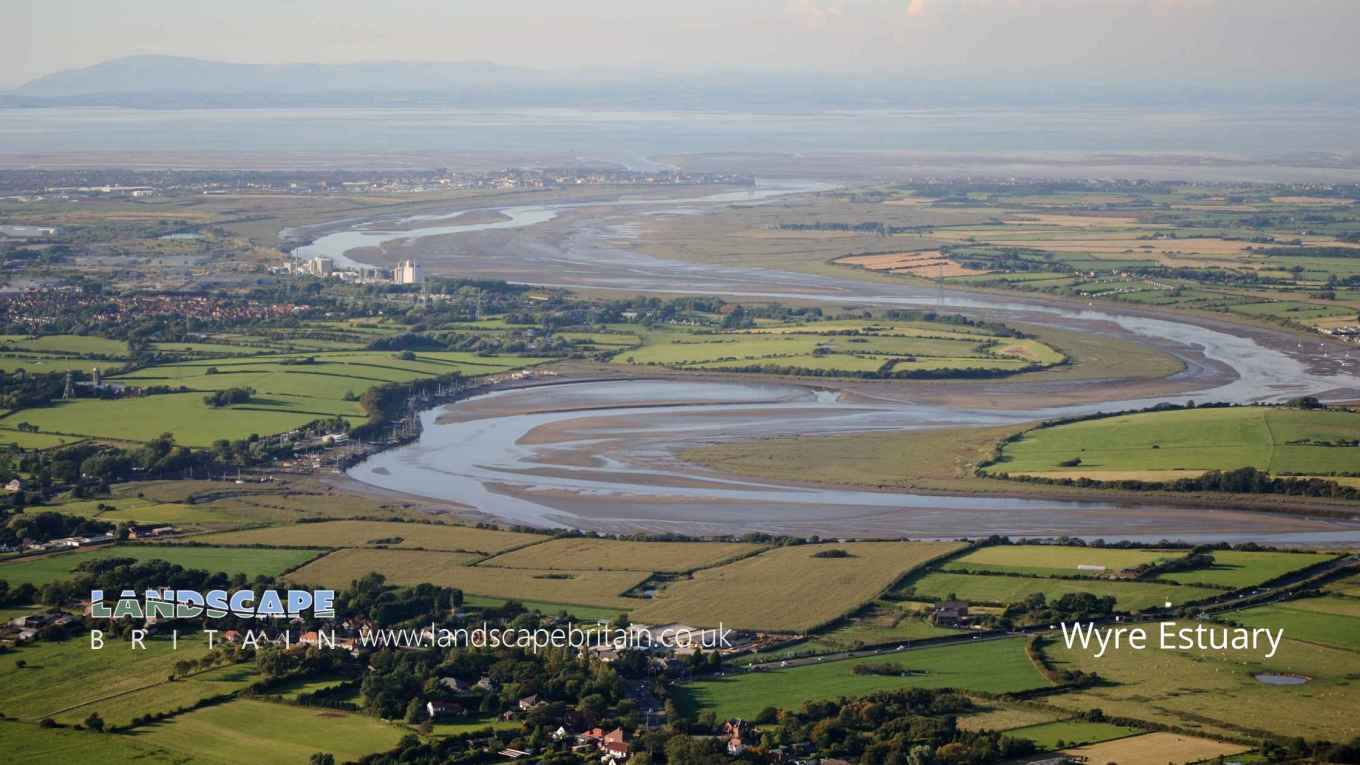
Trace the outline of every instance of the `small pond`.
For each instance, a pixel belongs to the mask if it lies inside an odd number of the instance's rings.
[[[1306,684],[1311,679],[1306,676],[1293,674],[1265,673],[1258,673],[1253,676],[1256,681],[1267,685],[1286,686]]]

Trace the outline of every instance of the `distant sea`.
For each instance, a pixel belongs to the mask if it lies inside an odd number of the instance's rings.
[[[831,152],[899,151],[954,154],[1063,153],[1086,156],[1114,153],[1198,153],[1225,156],[1298,160],[1314,166],[1354,165],[1360,157],[1360,108],[1297,108],[1194,111],[1135,108],[1047,108],[875,110],[776,113],[515,109],[493,110],[445,108],[154,109],[49,107],[0,109],[0,164],[25,164],[23,158],[70,154],[207,153],[251,155],[447,155],[467,153],[546,154],[622,162],[636,168],[650,168],[655,157],[682,153]]]

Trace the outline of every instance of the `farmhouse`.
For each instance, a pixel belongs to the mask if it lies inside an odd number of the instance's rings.
[[[606,734],[601,741],[602,761],[617,761],[627,759],[630,753],[630,746],[626,740],[626,735],[622,728],[618,728]]]
[[[967,626],[970,620],[968,603],[960,601],[947,601],[937,605],[931,613],[931,620],[936,626],[953,627],[960,627]]]

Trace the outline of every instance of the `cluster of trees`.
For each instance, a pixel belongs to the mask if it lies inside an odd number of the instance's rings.
[[[53,606],[68,605],[89,597],[90,590],[99,589],[111,594],[129,590],[140,593],[146,590],[167,587],[178,589],[206,590],[211,589],[244,589],[251,585],[250,581],[242,574],[232,576],[221,572],[214,573],[199,569],[191,569],[159,559],[140,560],[129,557],[116,556],[86,560],[79,564],[71,578],[47,583],[40,589],[42,602]],[[272,580],[262,578],[254,583],[259,590],[273,585]]]
[[[1258,248],[1255,253],[1271,257],[1298,257],[1321,258],[1355,258],[1360,257],[1360,249],[1347,247],[1307,246],[1299,247],[1275,248]]]
[[[793,223],[780,224],[779,229],[787,231],[850,232],[883,236],[888,236],[906,233],[931,228],[930,226],[914,225],[892,225],[877,221],[868,221],[857,223],[819,222],[801,224]]]
[[[1308,741],[1300,737],[1281,742],[1266,740],[1261,747],[1261,754],[1268,762],[1288,762],[1333,763],[1340,765],[1360,765],[1360,736],[1356,736],[1345,742],[1339,743],[1324,741]]]
[[[6,524],[0,525],[0,546],[16,546],[21,541],[27,539],[35,543],[41,543],[68,537],[100,535],[114,530],[115,524],[51,511],[35,513],[19,513],[12,516]]]
[[[1055,258],[1052,253],[1030,248],[1010,247],[953,246],[942,248],[943,253],[961,265],[979,270],[993,270],[1007,272],[1051,271],[1068,272],[1073,270],[1070,265]]]
[[[248,387],[233,387],[210,393],[204,396],[204,403],[215,408],[250,402],[256,393],[255,389]]]
[[[885,362],[876,370],[858,370],[811,368],[794,365],[753,362],[747,365],[723,367],[723,371],[737,373],[758,373],[789,376],[871,379],[985,379],[1006,377],[1041,368],[1035,364],[1014,368],[944,367],[933,369],[916,369],[894,370],[895,365],[908,359],[894,358]]]
[[[31,605],[37,603],[40,594],[36,586],[28,581],[12,588],[6,580],[0,579],[0,608]]]
[[[1156,491],[1223,493],[1272,494],[1301,497],[1338,499],[1351,501],[1360,499],[1360,489],[1322,478],[1275,477],[1254,467],[1244,467],[1232,470],[1211,470],[1197,477],[1189,477],[1166,481],[1123,480],[1103,481],[1086,478],[1048,478],[1030,475],[1026,476],[997,475],[1012,480],[1057,485],[1119,489],[1125,491]]]
[[[890,310],[884,315],[888,320],[917,321],[945,324],[951,326],[962,326],[982,329],[998,337],[1013,338],[1025,338],[1029,335],[1002,322],[979,320],[960,314],[943,314],[929,310]]]
[[[1116,600],[1114,596],[1098,596],[1091,593],[1066,593],[1056,600],[1051,602],[1042,591],[1028,595],[1023,601],[1009,605],[1003,613],[1003,618],[1014,625],[1051,624],[1063,621],[1083,621],[1107,618],[1115,612]]]
[[[53,450],[23,453],[13,466],[32,477],[32,490],[10,497],[11,504],[21,506],[52,496],[56,492],[68,487],[76,498],[108,495],[112,484],[137,479],[154,479],[186,476],[201,471],[207,472],[227,466],[247,466],[271,458],[274,450],[285,447],[272,446],[255,435],[234,441],[219,440],[208,450],[193,450],[175,443],[173,433],[164,433],[142,445],[131,448],[115,447],[92,442],[85,442]],[[0,467],[0,478],[4,478],[5,468]]]
[[[809,742],[818,755],[876,765],[907,762],[911,765],[982,765],[1019,758],[1033,753],[1036,749],[1032,742],[993,732],[972,732],[960,730],[956,724],[956,717],[975,710],[974,703],[961,694],[945,690],[910,689],[880,692],[861,699],[807,702],[798,712],[776,713],[777,726],[761,735],[759,749],[769,750],[778,746]]]
[[[425,334],[413,332],[404,332],[396,335],[380,338],[374,340],[367,345],[368,349],[384,351],[423,350],[429,351],[446,350],[447,346],[443,343]]]
[[[22,370],[6,373],[0,373],[0,408],[7,410],[14,410],[46,406],[63,396],[65,385],[64,376],[60,374],[29,374]]]
[[[1136,568],[1139,578],[1153,579],[1167,573],[1172,573],[1207,569],[1212,567],[1215,563],[1215,557],[1210,553],[1211,548],[1204,546],[1195,548],[1185,555],[1153,563],[1145,564]]]
[[[426,584],[405,588],[387,584],[384,575],[377,573],[371,573],[353,582],[350,588],[337,594],[337,613],[342,617],[363,617],[382,627],[391,627],[406,622],[425,625],[445,619],[453,609],[459,608],[463,602],[463,593],[457,589]]]
[[[457,648],[446,651],[380,651],[372,656],[361,686],[363,705],[377,716],[417,723],[426,722],[424,707],[429,699],[461,704],[473,714],[488,715],[518,709],[518,700],[535,695],[540,703],[524,713],[526,745],[538,749],[550,742],[552,731],[563,725],[573,729],[596,726],[637,727],[641,721],[619,674],[608,665],[574,651],[553,649],[540,652]],[[439,680],[449,677],[458,679],[473,691],[454,692]],[[482,678],[488,678],[490,687],[475,687]]]

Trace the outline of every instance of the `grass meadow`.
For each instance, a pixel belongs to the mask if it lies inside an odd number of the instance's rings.
[[[1148,625],[1152,641],[1147,651],[1114,650],[1097,659],[1092,650],[1066,649],[1059,636],[1044,647],[1045,653],[1058,669],[1078,669],[1097,672],[1106,682],[1094,688],[1048,697],[1048,703],[1079,715],[1094,707],[1109,715],[1177,726],[1191,724],[1208,735],[1256,736],[1267,731],[1289,731],[1292,735],[1341,741],[1355,734],[1355,678],[1360,671],[1360,654],[1292,639],[1289,630],[1276,656],[1265,660],[1261,651],[1206,651],[1154,650],[1158,626]],[[1264,672],[1303,675],[1311,679],[1303,685],[1263,685],[1253,675]]]
[[[1111,595],[1116,598],[1116,608],[1122,611],[1134,612],[1153,607],[1160,607],[1167,601],[1180,605],[1222,594],[1218,590],[1153,582],[1049,579],[1032,577],[993,575],[972,575],[943,572],[931,572],[906,584],[913,594],[941,600],[955,598],[974,603],[1005,605],[1022,601],[1031,594],[1042,592],[1050,602],[1068,593],[1089,593],[1100,596]]]
[[[134,716],[179,706],[170,699],[201,698],[223,692],[216,683],[186,680],[167,683],[177,661],[197,659],[207,652],[206,639],[191,638],[183,634],[177,651],[168,636],[155,636],[146,640],[146,650],[133,650],[127,641],[109,640],[103,649],[92,650],[87,636],[59,642],[43,641],[18,648],[0,663],[0,713],[29,722],[48,717],[77,722],[96,709],[109,712],[108,723],[124,722]],[[224,676],[222,682],[233,690],[240,687]],[[138,691],[155,686],[156,693],[146,694]]]
[[[1098,477],[1102,471],[1136,472],[1228,470],[1248,466],[1273,473],[1319,475],[1360,471],[1360,450],[1323,445],[1353,439],[1360,430],[1360,414],[1342,411],[1312,411],[1272,407],[1245,406],[1142,413],[1072,423],[1032,431],[1003,449],[1003,461],[988,468],[989,472],[1038,473],[1058,471]],[[1065,467],[1061,463],[1080,458],[1079,467]]]
[[[330,752],[338,762],[353,761],[364,755],[393,748],[407,731],[402,728],[367,716],[320,708],[300,707],[253,700],[237,700],[227,703],[198,709],[163,722],[137,729],[131,738],[137,742],[172,751],[193,762],[233,765],[246,762],[262,765],[304,763],[316,752]]]
[[[138,739],[132,736],[114,735],[67,729],[42,729],[35,724],[11,721],[0,721],[0,741],[4,749],[5,762],[17,765],[35,765],[58,762],[68,765],[106,765],[110,763],[137,763],[141,765],[177,765],[185,760],[182,755]]]
[[[1271,552],[1213,551],[1214,565],[1209,568],[1168,574],[1161,578],[1187,585],[1201,585],[1228,587],[1234,589],[1255,586],[1292,572],[1322,563],[1334,557],[1329,554],[1301,552]]]
[[[1080,566],[1103,566],[1106,573],[1114,574],[1121,570],[1173,557],[1179,557],[1183,552],[1046,545],[998,545],[981,548],[944,565],[941,570],[950,571],[967,570],[1047,576],[1059,575],[1064,576],[1090,575],[1097,576],[1103,572],[1081,571]]]
[[[1360,652],[1360,600],[1336,597],[1320,597],[1295,600],[1243,610],[1230,614],[1231,621],[1249,627],[1283,628],[1286,636],[1292,639]]]
[[[763,671],[733,671],[720,678],[689,683],[678,687],[678,701],[683,711],[713,710],[720,719],[735,717],[750,719],[768,706],[796,711],[805,701],[862,696],[881,690],[917,687],[971,690],[999,694],[1044,687],[1049,684],[1026,656],[1024,640],[1016,638],[918,649],[909,651]],[[854,673],[855,665],[881,663],[887,661],[902,665],[916,674],[897,676]]]

